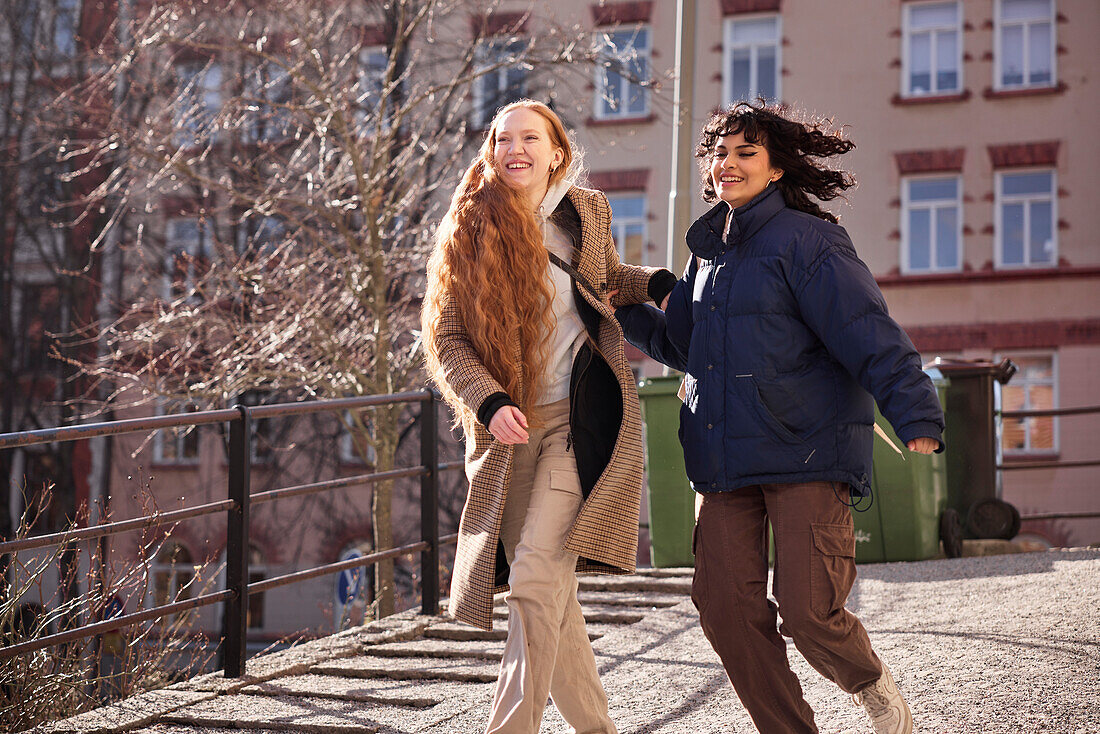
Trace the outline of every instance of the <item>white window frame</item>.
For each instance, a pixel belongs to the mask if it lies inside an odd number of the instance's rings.
[[[173,138],[176,145],[183,149],[196,148],[217,140],[217,131],[212,122],[220,110],[223,100],[221,88],[223,77],[223,69],[218,61],[184,61],[175,66],[177,85],[172,101]],[[201,99],[203,109],[196,116],[196,111],[191,105],[197,105]],[[187,106],[181,108],[181,101]]]
[[[344,464],[362,465],[367,464],[374,465],[376,461],[376,450],[373,444],[369,444],[366,448],[366,460],[356,451],[349,425],[354,425],[349,411],[345,411],[340,420],[340,433],[338,442],[339,454],[339,461]],[[369,431],[373,433],[373,427],[369,421],[365,421]]]
[[[379,102],[371,92],[376,92],[379,96],[384,92],[382,88],[386,70],[390,61],[388,48],[383,45],[372,45],[360,48],[358,62],[358,87],[355,102],[355,119],[363,134],[372,136],[379,130],[381,109]],[[385,66],[379,66],[372,63],[372,59],[382,61]]]
[[[1051,167],[1037,167],[1033,168],[1014,168],[995,171],[994,229],[995,233],[995,263],[997,269],[1013,269],[1052,268],[1058,266],[1059,252],[1058,231],[1057,170]],[[1051,262],[1030,263],[1030,249],[1028,241],[1024,243],[1024,263],[1004,263],[1004,247],[1003,206],[1007,204],[1040,202],[1048,200],[1051,205],[1051,238],[1053,245]],[[1003,192],[1004,177],[1028,173],[1051,173],[1051,187],[1049,196],[1030,194],[1024,195],[1020,194],[1005,196]],[[1027,237],[1030,230],[1030,206],[1025,206],[1024,232]]]
[[[1052,409],[1057,409],[1060,405],[1059,372],[1059,360],[1057,351],[1014,351],[996,355],[994,361],[999,362],[1006,358],[1020,360],[1026,358],[1051,358],[1052,403]],[[1022,449],[1005,449],[1002,425],[1000,428],[997,444],[998,450],[1005,456],[1048,456],[1060,454],[1060,424],[1057,416],[1051,416],[1052,426],[1052,447],[1037,449],[1026,446]],[[1003,390],[1008,387],[1017,387],[1023,382],[1026,386],[1047,384],[1042,382],[1028,381],[1020,370],[1010,381],[1008,385],[1003,386],[995,382],[996,387],[1003,395]],[[1022,410],[1031,410],[1029,394],[1025,390],[1025,404]],[[1030,444],[1030,431],[1025,427],[1025,441]],[[1037,417],[1022,419],[1026,422],[1041,419]],[[1003,411],[1003,398],[997,402]]]
[[[290,129],[280,131],[278,123],[282,120],[288,129],[293,119],[292,112],[278,106],[288,104],[293,95],[293,81],[288,71],[277,63],[267,60],[251,65],[245,79],[245,96],[255,111],[248,113],[241,138],[248,143],[267,142],[276,142],[287,139],[290,135]],[[256,123],[256,116],[265,128],[261,134]]]
[[[993,88],[997,90],[1042,89],[1056,86],[1058,82],[1057,55],[1056,0],[1050,0],[1050,12],[1049,17],[1024,20],[1003,21],[1002,16],[1002,0],[996,0],[994,6],[994,60],[993,67],[994,81]],[[1049,82],[1035,83],[1027,82],[1032,69],[1028,28],[1035,23],[1049,23],[1050,28],[1051,68],[1051,78]],[[1003,65],[1005,58],[1002,40],[1004,28],[1012,26],[1023,26],[1024,80],[1019,84],[1004,84]]]
[[[475,51],[478,73],[492,67],[497,67],[478,76],[473,83],[473,113],[472,118],[474,126],[479,129],[487,127],[496,113],[496,109],[485,109],[486,102],[484,88],[488,79],[496,79],[496,87],[498,94],[508,89],[508,73],[515,70],[517,66],[504,63],[514,43],[521,48],[517,52],[521,57],[531,45],[531,39],[523,36],[512,37],[502,36],[485,38],[479,41]],[[519,98],[526,96],[528,80],[528,71],[520,62],[519,69],[523,76]]]
[[[648,237],[647,224],[649,207],[646,192],[642,190],[607,193],[606,195],[611,206],[616,200],[639,199],[642,203],[642,214],[637,217],[612,216],[611,233],[621,261],[625,262],[626,227],[632,225],[640,225],[642,242],[641,260],[640,265],[648,265]]]
[[[597,48],[600,61],[594,70],[594,81],[596,90],[593,100],[593,113],[596,120],[633,119],[648,116],[650,112],[650,97],[648,85],[627,78],[620,70],[628,70],[631,65],[638,63],[642,69],[643,82],[648,80],[651,70],[652,30],[650,24],[640,24],[633,28],[615,28],[597,32]],[[608,70],[618,71],[620,77],[618,95],[621,104],[619,110],[607,111],[604,104],[607,96]],[[631,34],[628,44],[616,48],[611,42],[611,34]],[[640,97],[644,108],[639,111],[630,111],[628,102],[634,97]],[[639,39],[644,39],[644,44],[638,45]]]
[[[952,1],[934,0],[930,2],[906,3],[902,5],[902,57],[901,88],[903,97],[917,97],[947,95],[960,93],[963,88],[963,4],[957,0]],[[926,91],[914,91],[911,86],[911,71],[912,37],[915,32],[931,33],[931,55],[930,88]],[[937,52],[940,34],[953,31],[957,37],[955,65],[957,84],[953,89],[938,89],[937,62],[939,58]],[[923,27],[917,32],[912,27],[911,15],[914,7],[929,6],[933,5],[956,5],[957,18],[955,26],[942,25],[931,27]]]
[[[53,49],[62,61],[76,54],[76,40],[79,34],[79,25],[81,5],[80,0],[57,0],[53,9],[54,15],[52,25]]]
[[[963,254],[963,184],[961,175],[954,173],[903,176],[901,180],[901,220],[900,224],[901,240],[901,273],[906,274],[918,274],[942,272],[958,272],[962,270]],[[953,266],[945,267],[936,265],[938,244],[935,238],[935,226],[931,232],[930,266],[926,268],[913,268],[911,262],[911,251],[912,240],[909,228],[911,212],[916,209],[927,209],[933,213],[933,224],[936,212],[953,206],[956,210],[957,261]],[[929,181],[953,179],[956,184],[956,197],[951,199],[924,200],[914,203],[910,199],[910,183],[914,181]]]
[[[157,597],[157,587],[158,577],[163,574],[167,576],[167,584],[165,604],[170,604],[180,600],[191,599],[196,591],[195,584],[199,583],[198,572],[195,566],[194,556],[186,545],[168,538],[158,549],[149,566],[149,585],[147,589],[147,607],[151,608],[161,601]],[[180,547],[189,558],[183,561],[163,562],[160,558],[165,548]],[[159,624],[166,626],[170,625],[172,620],[177,620],[190,612],[186,610],[158,619]]]
[[[186,426],[177,428],[163,428],[157,431],[153,438],[153,460],[155,464],[194,465],[199,464],[201,453],[201,437],[198,426]],[[180,415],[190,412],[188,408],[195,407],[191,404],[164,400],[158,400],[155,408],[157,416]],[[196,444],[194,456],[187,456],[185,451],[186,443],[193,435]],[[165,446],[170,440],[175,446],[175,456],[166,456]],[[183,410],[172,412],[172,407],[179,407]]]
[[[722,72],[723,104],[727,106],[737,101],[733,96],[732,54],[735,49],[746,48],[750,49],[750,78],[757,87],[750,89],[748,96],[750,100],[759,96],[758,49],[774,44],[776,57],[775,101],[782,99],[782,15],[775,13],[740,15],[724,18],[722,39],[723,47],[723,67]],[[765,19],[774,19],[776,24],[774,41],[764,43],[740,44],[734,45],[731,41],[734,26],[741,22],[762,20]]]

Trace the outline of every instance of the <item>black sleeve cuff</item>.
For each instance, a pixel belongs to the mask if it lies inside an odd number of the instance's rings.
[[[648,294],[653,302],[659,306],[664,299],[673,289],[677,281],[677,277],[670,271],[665,269],[661,269],[652,275],[649,281],[647,288]]]
[[[477,419],[481,424],[487,428],[492,418],[498,410],[506,405],[518,406],[510,397],[506,392],[497,392],[488,396],[477,410]]]

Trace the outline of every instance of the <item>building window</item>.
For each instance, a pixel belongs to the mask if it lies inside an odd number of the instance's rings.
[[[780,16],[774,15],[749,18],[730,18],[725,21],[724,65],[724,101],[727,105],[743,100],[752,100],[758,97],[774,100],[779,99],[780,57]]]
[[[619,195],[608,195],[612,213],[611,233],[622,262],[647,264],[646,239],[646,200],[643,193],[628,193]]]
[[[251,430],[251,459],[253,463],[268,463],[274,461],[274,450],[282,431],[288,425],[283,419],[275,417],[265,417],[261,418],[253,416],[250,422]],[[238,402],[243,405],[252,407],[278,403],[280,398],[276,394],[261,390],[250,390],[240,394]]]
[[[276,253],[286,240],[286,229],[284,221],[280,218],[269,216],[253,216],[243,220],[237,228],[238,251],[260,259],[270,257]]]
[[[599,61],[596,70],[595,118],[600,119],[632,118],[647,115],[649,111],[649,95],[647,86],[650,72],[650,31],[648,27],[642,27],[632,30],[617,30],[600,33],[598,40]]]
[[[193,464],[199,461],[199,428],[195,426],[182,426],[177,428],[167,428],[158,430],[154,436],[153,443],[154,463]],[[195,412],[199,409],[192,403],[172,403],[163,401],[157,404],[156,415],[161,416]]]
[[[195,567],[190,553],[183,545],[167,540],[157,552],[150,569],[152,580],[152,606],[161,606],[190,599],[192,595],[191,587],[195,577]],[[179,619],[188,612],[184,611],[162,618],[164,622],[174,619]]]
[[[959,270],[961,262],[961,185],[958,176],[930,178],[907,178],[902,180],[902,254],[903,272],[914,273]]]
[[[53,25],[54,51],[62,58],[72,57],[76,51],[76,42],[78,22],[78,0],[55,0],[55,15]]]
[[[480,43],[477,50],[477,66],[481,74],[477,79],[474,88],[474,106],[473,125],[479,129],[487,127],[499,108],[527,96],[527,72],[523,58],[530,42],[522,38],[506,39],[493,39]]]
[[[57,336],[62,330],[60,292],[55,283],[17,283],[15,287],[15,301],[19,306],[15,322],[18,326],[15,336],[16,363],[22,372],[44,373],[61,364],[52,360],[50,355],[56,343]]]
[[[368,414],[364,412],[359,415],[358,419],[349,411],[344,411],[341,417],[339,444],[339,458],[342,463],[361,465],[367,464],[374,465],[376,460],[376,452],[373,442],[373,426]]]
[[[203,273],[204,265],[212,248],[212,228],[208,220],[195,218],[177,218],[167,221],[166,235],[164,297],[169,300],[181,298],[196,300],[199,281]]]
[[[1009,382],[1001,387],[1001,407],[1003,411],[1053,410],[1057,407],[1055,355],[1051,354],[1024,355],[1009,355],[1019,369]],[[1057,418],[1050,416],[1007,418],[1002,421],[1002,449],[1005,455],[1037,453],[1056,453],[1058,449],[1058,429]]]
[[[174,141],[179,148],[197,147],[211,141],[215,131],[215,118],[221,107],[221,90],[222,72],[220,64],[200,61],[180,64],[176,68],[177,90],[173,103]]]
[[[248,596],[247,623],[247,629],[263,630],[264,625],[265,603],[265,592],[250,592]],[[262,552],[254,545],[249,545],[249,565],[248,584],[261,582],[267,578],[267,569]]]
[[[996,194],[996,221],[998,265],[1007,268],[1018,267],[1051,266],[1057,263],[1055,176],[1053,170],[998,174]]]
[[[999,0],[996,7],[995,62],[995,88],[1004,89],[1050,86],[1055,83],[1054,53],[1055,49],[1054,23],[1055,17],[1053,0]]]
[[[363,134],[372,135],[378,130],[380,120],[384,113],[382,102],[385,91],[385,80],[390,58],[385,46],[372,46],[361,50],[359,54],[359,87],[356,100],[356,121]]]
[[[903,34],[904,38],[903,59],[903,94],[907,96],[938,95],[954,93],[961,91],[961,8],[959,2],[938,2],[934,3],[911,3],[903,6]]]
[[[244,95],[248,104],[249,111],[246,117],[242,138],[247,142],[271,142],[290,138],[293,119],[290,107],[292,100],[292,87],[290,75],[283,67],[273,62],[264,62],[253,66],[246,75]]]

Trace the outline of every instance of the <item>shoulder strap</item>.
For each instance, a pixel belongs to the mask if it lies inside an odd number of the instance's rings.
[[[592,286],[590,282],[571,265],[563,260],[557,255],[548,249],[547,252],[551,262],[565,272],[570,275],[573,280],[586,290],[597,300],[602,300],[596,289]]]

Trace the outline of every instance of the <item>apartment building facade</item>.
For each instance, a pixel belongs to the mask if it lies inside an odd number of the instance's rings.
[[[713,110],[741,99],[767,97],[812,115],[832,118],[858,146],[838,164],[854,173],[859,185],[831,205],[880,284],[893,316],[905,327],[924,358],[1012,359],[1021,369],[1001,391],[1004,410],[1036,410],[1100,404],[1100,218],[1092,199],[1100,147],[1094,132],[1100,107],[1095,81],[1100,62],[1093,40],[1100,31],[1100,5],[1087,0],[850,0],[836,4],[802,0],[698,0],[688,50],[694,70],[690,125],[695,133]],[[669,76],[675,52],[676,2],[562,2],[562,14],[584,15],[612,44],[636,46],[617,68],[647,69],[655,84],[615,90],[615,74],[595,74],[590,115],[577,129],[594,184],[606,190],[615,210],[621,252],[628,261],[682,267],[687,255],[680,230],[667,237],[672,135]],[[1017,418],[1003,421],[999,445],[1004,465],[1050,463],[1051,467],[1002,472],[1003,496],[1025,514],[1097,512],[1096,489],[1090,469],[1055,467],[1056,462],[1097,460],[1089,438],[1100,422],[1095,415]],[[1093,517],[1025,522],[1024,530],[1059,546],[1100,541],[1100,521]],[[693,217],[706,211],[693,180]],[[655,367],[639,360],[639,371],[651,375]]]
[[[1093,40],[1100,34],[1100,5],[1089,0],[696,0],[687,48],[694,71],[685,122],[695,134],[714,109],[759,95],[835,121],[858,146],[839,163],[854,173],[860,185],[831,205],[879,282],[892,312],[925,357],[1013,359],[1021,370],[1001,392],[1005,409],[1056,408],[1100,404],[1100,212],[1090,201],[1100,146],[1092,132],[1100,107],[1094,79],[1100,67]],[[677,3],[672,0],[560,1],[554,5],[505,0],[493,12],[450,29],[477,42],[479,62],[496,67],[474,86],[468,98],[471,155],[484,125],[498,105],[527,94],[550,102],[577,136],[591,185],[605,191],[614,210],[613,233],[624,261],[682,269],[687,257],[682,230],[668,235]],[[114,441],[109,486],[117,518],[142,514],[141,485],[152,488],[162,509],[220,498],[225,484],[224,436],[207,430]],[[1000,441],[1004,464],[1051,462],[1050,468],[1003,472],[1003,496],[1025,513],[1096,511],[1096,493],[1089,469],[1054,467],[1053,462],[1098,458],[1088,440],[1100,419],[1086,416],[1006,420]],[[293,571],[302,561],[330,562],[369,549],[368,505],[354,498],[321,514],[325,531],[290,543],[301,506],[284,506],[280,517],[256,516],[252,537],[253,580]],[[152,561],[147,603],[159,603],[223,583],[215,574],[197,580],[190,568],[222,557],[221,522],[175,529]],[[212,237],[197,201],[167,194],[153,201],[146,225],[163,251],[164,289],[186,286]],[[350,435],[336,421],[306,431],[328,447],[323,467],[288,455],[297,435],[259,434],[256,480],[270,488],[290,476],[333,476],[369,470]],[[330,629],[339,610],[332,578],[253,598],[250,632],[259,644],[303,628]],[[567,26],[585,32],[599,50],[600,64],[549,69],[507,64],[515,45]],[[177,73],[190,87],[199,114],[171,120],[181,139],[197,134],[223,101],[229,81],[218,66],[181,56]],[[1100,541],[1100,520],[1084,518],[1025,523],[1025,530],[1058,546]],[[279,221],[261,218],[247,236],[258,242],[279,237]],[[378,72],[385,49],[369,45],[360,56],[365,70]],[[199,620],[212,636],[220,631],[220,610],[210,608]],[[415,527],[415,507],[395,507],[398,526]],[[705,212],[696,175],[690,185],[693,217]],[[638,375],[660,374],[661,367],[635,353]],[[123,557],[139,552],[131,539],[116,546]],[[186,407],[164,402],[154,412],[175,412]]]

